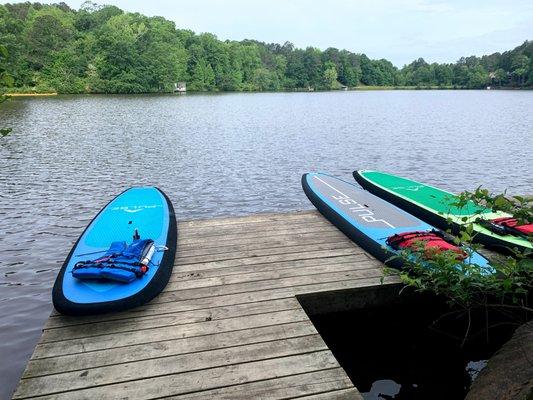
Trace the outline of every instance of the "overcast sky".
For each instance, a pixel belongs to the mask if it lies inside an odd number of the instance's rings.
[[[185,0],[107,0],[96,3],[113,4],[123,9],[151,16],[159,15],[176,22],[177,26],[199,32],[212,32],[222,39],[241,40],[247,38],[268,42],[284,43],[289,40],[298,47],[314,46],[323,49],[330,47],[344,48],[354,52],[367,54],[370,58],[387,58],[399,67],[421,56],[431,62],[452,62],[463,56],[488,54],[513,48],[527,39],[533,39],[533,0],[464,0],[442,1],[418,0],[314,0]],[[83,0],[64,0],[72,7],[78,9]]]

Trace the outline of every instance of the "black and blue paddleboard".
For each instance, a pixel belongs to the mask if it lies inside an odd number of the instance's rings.
[[[305,193],[314,206],[332,223],[352,240],[383,263],[398,253],[387,242],[387,238],[408,232],[427,231],[434,231],[433,227],[408,213],[364,190],[358,188],[353,184],[323,173],[307,173],[302,176],[302,186]],[[488,273],[492,272],[487,259],[473,251],[467,262],[487,268]],[[387,264],[401,269],[401,262],[398,258]]]
[[[168,283],[172,270],[176,250],[177,228],[174,210],[168,197],[159,189],[152,187],[137,187],[126,190],[109,203],[92,221],[82,234],[67,257],[57,277],[52,294],[54,306],[58,312],[70,315],[83,315],[119,311],[145,304],[158,295]],[[106,252],[113,243],[121,243],[130,244],[138,238],[153,240],[154,250],[150,254],[151,258],[144,274],[131,282],[127,283],[103,279],[83,280],[75,278],[72,273],[75,266]]]

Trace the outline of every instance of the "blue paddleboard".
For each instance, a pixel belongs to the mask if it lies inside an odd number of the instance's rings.
[[[366,191],[358,188],[349,182],[321,173],[307,173],[302,176],[302,186],[305,193],[314,206],[331,222],[351,239],[365,250],[384,263],[399,252],[387,244],[387,238],[397,234],[418,231],[431,231],[435,228],[391,204]],[[487,273],[492,273],[493,269],[489,265],[488,260],[477,252],[472,252],[466,262],[486,268]],[[401,269],[401,259],[396,259],[387,264]]]
[[[136,187],[124,191],[108,204],[91,222],[73,247],[62,267],[55,282],[52,295],[54,306],[58,312],[70,315],[81,315],[120,311],[147,303],[161,292],[167,284],[171,274],[176,251],[177,231],[175,215],[171,202],[161,190],[153,187]],[[108,249],[113,242],[123,241],[130,245],[136,232],[143,239],[153,239],[156,250],[153,254],[148,269],[144,275],[129,283],[125,283],[105,280],[81,280],[74,277],[71,272],[77,263],[97,258]]]

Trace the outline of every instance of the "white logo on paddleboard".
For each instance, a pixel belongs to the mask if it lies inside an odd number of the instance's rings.
[[[415,192],[425,187],[424,185],[418,185],[414,186],[400,186],[394,187],[391,189],[398,190],[402,190],[415,191]]]
[[[391,224],[383,219],[378,219],[374,217],[375,213],[367,207],[363,205],[352,199],[346,195],[340,196],[331,196],[340,203],[346,205],[350,205],[349,210],[357,216],[363,220],[369,223],[382,223],[392,228],[396,228]]]
[[[341,204],[350,206],[348,208],[351,213],[368,223],[381,223],[386,225],[392,228],[396,228],[392,224],[383,219],[378,219],[374,217],[374,212],[364,205],[351,198],[347,195],[318,177],[314,175],[314,178],[321,182],[339,194],[330,196]]]
[[[111,208],[112,211],[123,211],[129,213],[136,213],[142,211],[146,209],[154,209],[162,206],[160,205],[142,205],[140,206],[119,206]]]

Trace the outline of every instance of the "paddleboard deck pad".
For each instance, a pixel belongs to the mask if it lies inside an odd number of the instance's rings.
[[[462,226],[467,223],[482,219],[489,221],[508,216],[510,215],[502,212],[493,212],[489,209],[478,206],[470,201],[463,207],[459,208],[451,204],[457,201],[457,196],[451,193],[435,187],[387,173],[368,170],[358,170],[353,172],[354,179],[365,189],[377,196],[387,201],[432,225],[444,230],[451,229],[454,233],[458,233]],[[480,223],[474,223],[474,241],[496,250],[505,250],[516,248],[520,251],[533,249],[532,243],[525,237],[516,235],[496,233]]]
[[[390,246],[386,240],[390,237],[408,232],[429,231],[435,230],[432,226],[366,191],[359,189],[353,184],[323,173],[307,173],[302,176],[302,186],[305,193],[314,206],[332,223],[357,244],[379,260],[399,269],[404,265],[400,258],[390,259],[398,254],[398,250]],[[472,251],[467,262],[486,268],[488,273],[494,272],[485,257]]]
[[[85,315],[120,311],[139,306],[148,302],[158,295],[168,283],[172,270],[176,251],[177,227],[173,206],[167,196],[160,190],[154,187],[135,187],[124,191],[102,209],[86,228],[72,249],[59,272],[53,288],[52,298],[55,309],[62,314],[73,315]],[[122,241],[131,244],[136,233],[143,239],[152,239],[157,250],[152,255],[148,269],[145,274],[130,283],[126,283],[104,280],[81,280],[73,277],[72,270],[77,263],[96,258],[107,251],[113,242]]]

